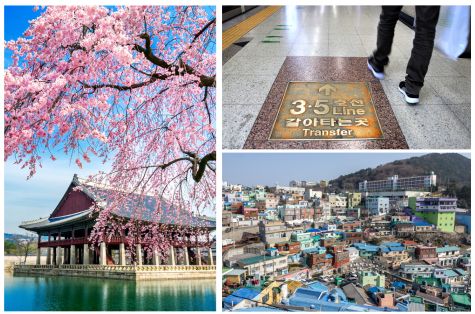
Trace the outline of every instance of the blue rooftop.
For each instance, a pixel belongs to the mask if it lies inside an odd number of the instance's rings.
[[[384,292],[385,290],[384,288],[376,286],[375,286],[368,288],[368,292],[373,293]]]
[[[339,289],[333,289],[330,291],[319,291],[308,288],[298,288],[295,292],[289,299],[289,305],[298,306],[307,308],[322,312],[334,312],[341,311],[348,312],[389,311],[401,311],[401,308],[380,308],[375,306],[361,305],[347,302],[346,296],[341,298],[345,294]]]
[[[406,286],[406,284],[402,282],[398,281],[394,281],[393,283],[392,281],[392,286],[396,288],[397,289],[404,289]]]
[[[384,246],[391,247],[398,247],[403,245],[399,242],[385,242],[381,244]]]
[[[257,297],[260,293],[260,291],[256,289],[246,288],[242,288],[237,290],[223,300],[224,305],[230,307],[234,306],[239,303],[246,299],[248,300],[252,300]]]
[[[313,290],[323,292],[328,291],[328,290],[327,286],[322,283],[318,281],[315,281],[307,285],[307,287]]]
[[[414,225],[417,226],[431,226],[433,225],[425,221],[414,221]]]
[[[447,252],[460,250],[461,249],[457,246],[443,246],[445,247],[437,248],[436,247],[436,252],[438,253],[442,253]]]
[[[322,230],[315,228],[311,228],[307,230],[305,231],[307,232],[321,232]]]
[[[353,247],[355,247],[359,250],[361,250],[371,252],[377,252],[379,248],[378,246],[368,244],[364,243],[355,243],[354,242]]]

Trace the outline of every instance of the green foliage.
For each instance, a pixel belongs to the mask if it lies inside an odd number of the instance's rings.
[[[15,254],[17,249],[15,243],[13,241],[9,240],[4,240],[4,249],[5,255]]]

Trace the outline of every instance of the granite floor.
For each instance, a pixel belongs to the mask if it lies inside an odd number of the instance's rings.
[[[421,104],[409,107],[403,100],[396,86],[405,77],[405,69],[412,46],[413,31],[401,23],[397,24],[390,63],[386,70],[387,78],[379,82],[371,78],[361,58],[370,54],[374,48],[376,40],[376,28],[379,18],[379,7],[361,7],[287,6],[244,35],[250,42],[236,52],[223,66],[223,149],[258,148],[396,148],[427,149],[470,149],[470,69],[471,63],[470,59],[449,60],[435,49],[421,96]],[[366,141],[327,142],[323,144],[305,144],[289,141],[284,145],[269,146],[255,137],[265,126],[265,119],[256,119],[260,113],[268,112],[270,101],[286,87],[283,83],[295,77],[313,79],[327,77],[302,63],[294,73],[284,71],[283,65],[291,60],[304,60],[300,57],[315,57],[313,63],[323,57],[334,65],[329,78],[343,77],[349,80],[359,77],[372,82],[376,89],[380,88],[384,115],[394,120],[390,124],[397,137],[388,138],[385,144]],[[350,71],[349,64],[353,64]]]

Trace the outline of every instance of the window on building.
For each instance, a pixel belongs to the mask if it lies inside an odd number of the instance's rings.
[[[263,296],[262,301],[262,303],[267,303],[269,300],[269,294],[265,294],[267,295]]]

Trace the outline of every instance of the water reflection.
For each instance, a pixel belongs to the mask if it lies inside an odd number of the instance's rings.
[[[142,310],[165,311],[169,310],[178,311],[215,311],[215,280],[192,280],[188,279],[178,280],[143,281],[139,282],[118,280],[72,277],[36,277],[14,276],[5,273],[5,310],[98,310],[126,310],[133,311]]]

